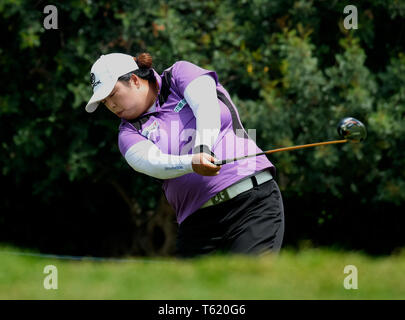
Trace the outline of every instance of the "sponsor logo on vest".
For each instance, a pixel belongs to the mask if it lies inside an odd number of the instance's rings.
[[[159,128],[159,124],[157,120],[154,120],[149,126],[142,130],[142,135],[149,139],[150,134],[155,131]]]
[[[174,109],[174,112],[178,113],[187,103],[188,102],[184,99],[183,99],[180,101],[179,102]]]

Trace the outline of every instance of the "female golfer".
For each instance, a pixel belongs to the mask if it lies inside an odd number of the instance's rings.
[[[86,107],[86,112],[94,112],[101,102],[113,113],[121,119],[118,140],[120,152],[134,170],[162,180],[165,196],[175,211],[179,228],[177,243],[177,256],[188,257],[217,252],[225,252],[239,254],[259,254],[271,251],[276,252],[281,248],[284,230],[284,212],[281,194],[274,177],[275,168],[265,155],[254,157],[217,166],[215,161],[261,152],[254,141],[248,136],[241,123],[238,112],[228,93],[220,83],[216,72],[204,69],[188,61],[178,61],[160,75],[152,68],[152,56],[145,52],[135,58],[127,54],[113,53],[100,56],[91,69],[91,84],[94,92]]]

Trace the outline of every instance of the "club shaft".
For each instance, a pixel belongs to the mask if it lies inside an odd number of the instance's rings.
[[[349,140],[345,139],[343,140],[338,140],[308,144],[281,148],[270,150],[263,152],[255,154],[238,157],[236,158],[223,160],[215,162],[214,164],[219,165],[220,165],[251,157],[258,156],[266,154],[270,154],[285,151],[289,151],[306,148],[320,146],[334,144],[345,143]]]

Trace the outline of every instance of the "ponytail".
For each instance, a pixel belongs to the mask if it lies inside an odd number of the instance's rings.
[[[148,53],[142,53],[135,57],[134,58],[134,59],[140,69],[150,69],[152,66],[152,60],[153,62],[152,56]]]

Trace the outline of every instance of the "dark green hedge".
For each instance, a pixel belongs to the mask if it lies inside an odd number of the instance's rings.
[[[315,245],[334,245],[376,253],[388,253],[405,244],[401,226],[405,221],[403,210],[405,195],[405,124],[405,6],[403,1],[294,1],[288,0],[124,1],[85,1],[75,0],[51,3],[58,7],[58,30],[45,30],[43,25],[45,1],[2,0],[0,4],[2,44],[0,51],[1,86],[0,115],[0,157],[2,190],[0,204],[0,240],[60,252],[91,254],[130,254],[133,235],[139,229],[132,216],[157,209],[162,194],[159,186],[150,178],[133,172],[120,156],[117,146],[118,121],[104,109],[90,115],[83,110],[90,93],[89,68],[101,53],[120,52],[134,54],[145,51],[152,53],[158,73],[179,59],[188,60],[216,71],[237,104],[245,127],[256,131],[258,145],[263,149],[337,139],[336,125],[341,118],[352,115],[366,124],[369,135],[364,144],[325,147],[277,154],[268,158],[277,166],[277,179],[283,193],[286,212],[286,245],[298,245],[309,238]],[[356,30],[345,30],[343,9],[347,4],[357,5],[360,27]]]

